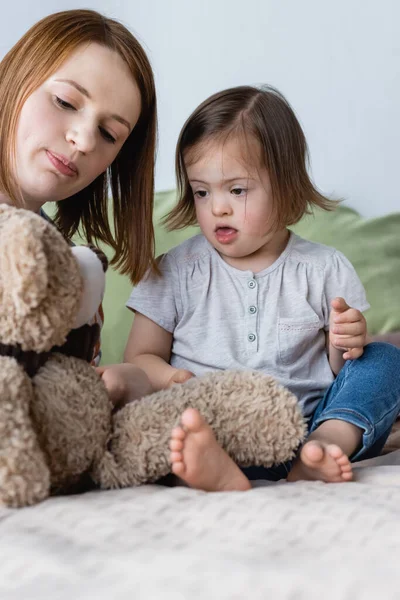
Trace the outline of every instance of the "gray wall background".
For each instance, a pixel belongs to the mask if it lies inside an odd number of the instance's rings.
[[[281,90],[288,98],[301,121],[309,142],[314,181],[324,193],[345,198],[348,204],[367,217],[400,210],[399,190],[400,90],[400,2],[396,0],[201,0],[107,0],[66,2],[61,0],[41,0],[37,4],[27,0],[1,1],[2,15],[0,26],[0,56],[4,55],[13,44],[35,21],[49,13],[70,8],[94,8],[125,23],[143,43],[153,64],[158,91],[160,124],[157,169],[157,190],[174,187],[174,148],[181,125],[195,106],[213,92],[233,85],[269,83]]]

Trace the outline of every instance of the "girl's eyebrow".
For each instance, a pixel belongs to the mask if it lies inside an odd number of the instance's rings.
[[[79,92],[89,99],[92,99],[89,93],[85,88],[75,81],[70,79],[56,79],[55,81],[69,84],[76,88]],[[119,122],[125,126],[131,131],[131,125],[127,120],[120,116],[116,114],[111,114],[111,118]]]
[[[248,181],[250,181],[255,180],[251,177],[245,176],[237,176],[239,177],[235,177],[224,179],[222,180],[226,183],[229,183],[235,181],[243,180]],[[190,182],[195,183],[202,183],[206,184],[207,182],[197,179],[190,179]]]

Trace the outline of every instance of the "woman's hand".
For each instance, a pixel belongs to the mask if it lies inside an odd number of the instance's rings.
[[[132,401],[137,400],[154,391],[146,374],[142,369],[130,363],[122,363],[96,367],[96,371],[101,377],[108,392],[111,401],[113,405],[119,408]]]
[[[191,378],[195,376],[193,373],[187,370],[183,369],[177,369],[170,378],[167,385],[167,389],[171,388],[173,385],[185,383],[187,381]]]

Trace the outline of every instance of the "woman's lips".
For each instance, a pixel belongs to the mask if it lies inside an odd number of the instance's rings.
[[[62,174],[69,177],[73,177],[77,175],[77,170],[76,166],[67,159],[67,158],[60,155],[57,155],[48,150],[47,149],[46,153],[50,161],[55,168]]]
[[[238,234],[238,230],[228,227],[218,227],[215,231],[215,235],[218,242],[222,244],[227,244],[233,242],[236,238]]]

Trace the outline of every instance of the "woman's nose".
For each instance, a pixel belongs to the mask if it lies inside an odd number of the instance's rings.
[[[96,143],[96,133],[93,128],[87,125],[76,125],[70,128],[66,135],[66,140],[74,145],[76,149],[85,154],[92,152],[94,150]]]

